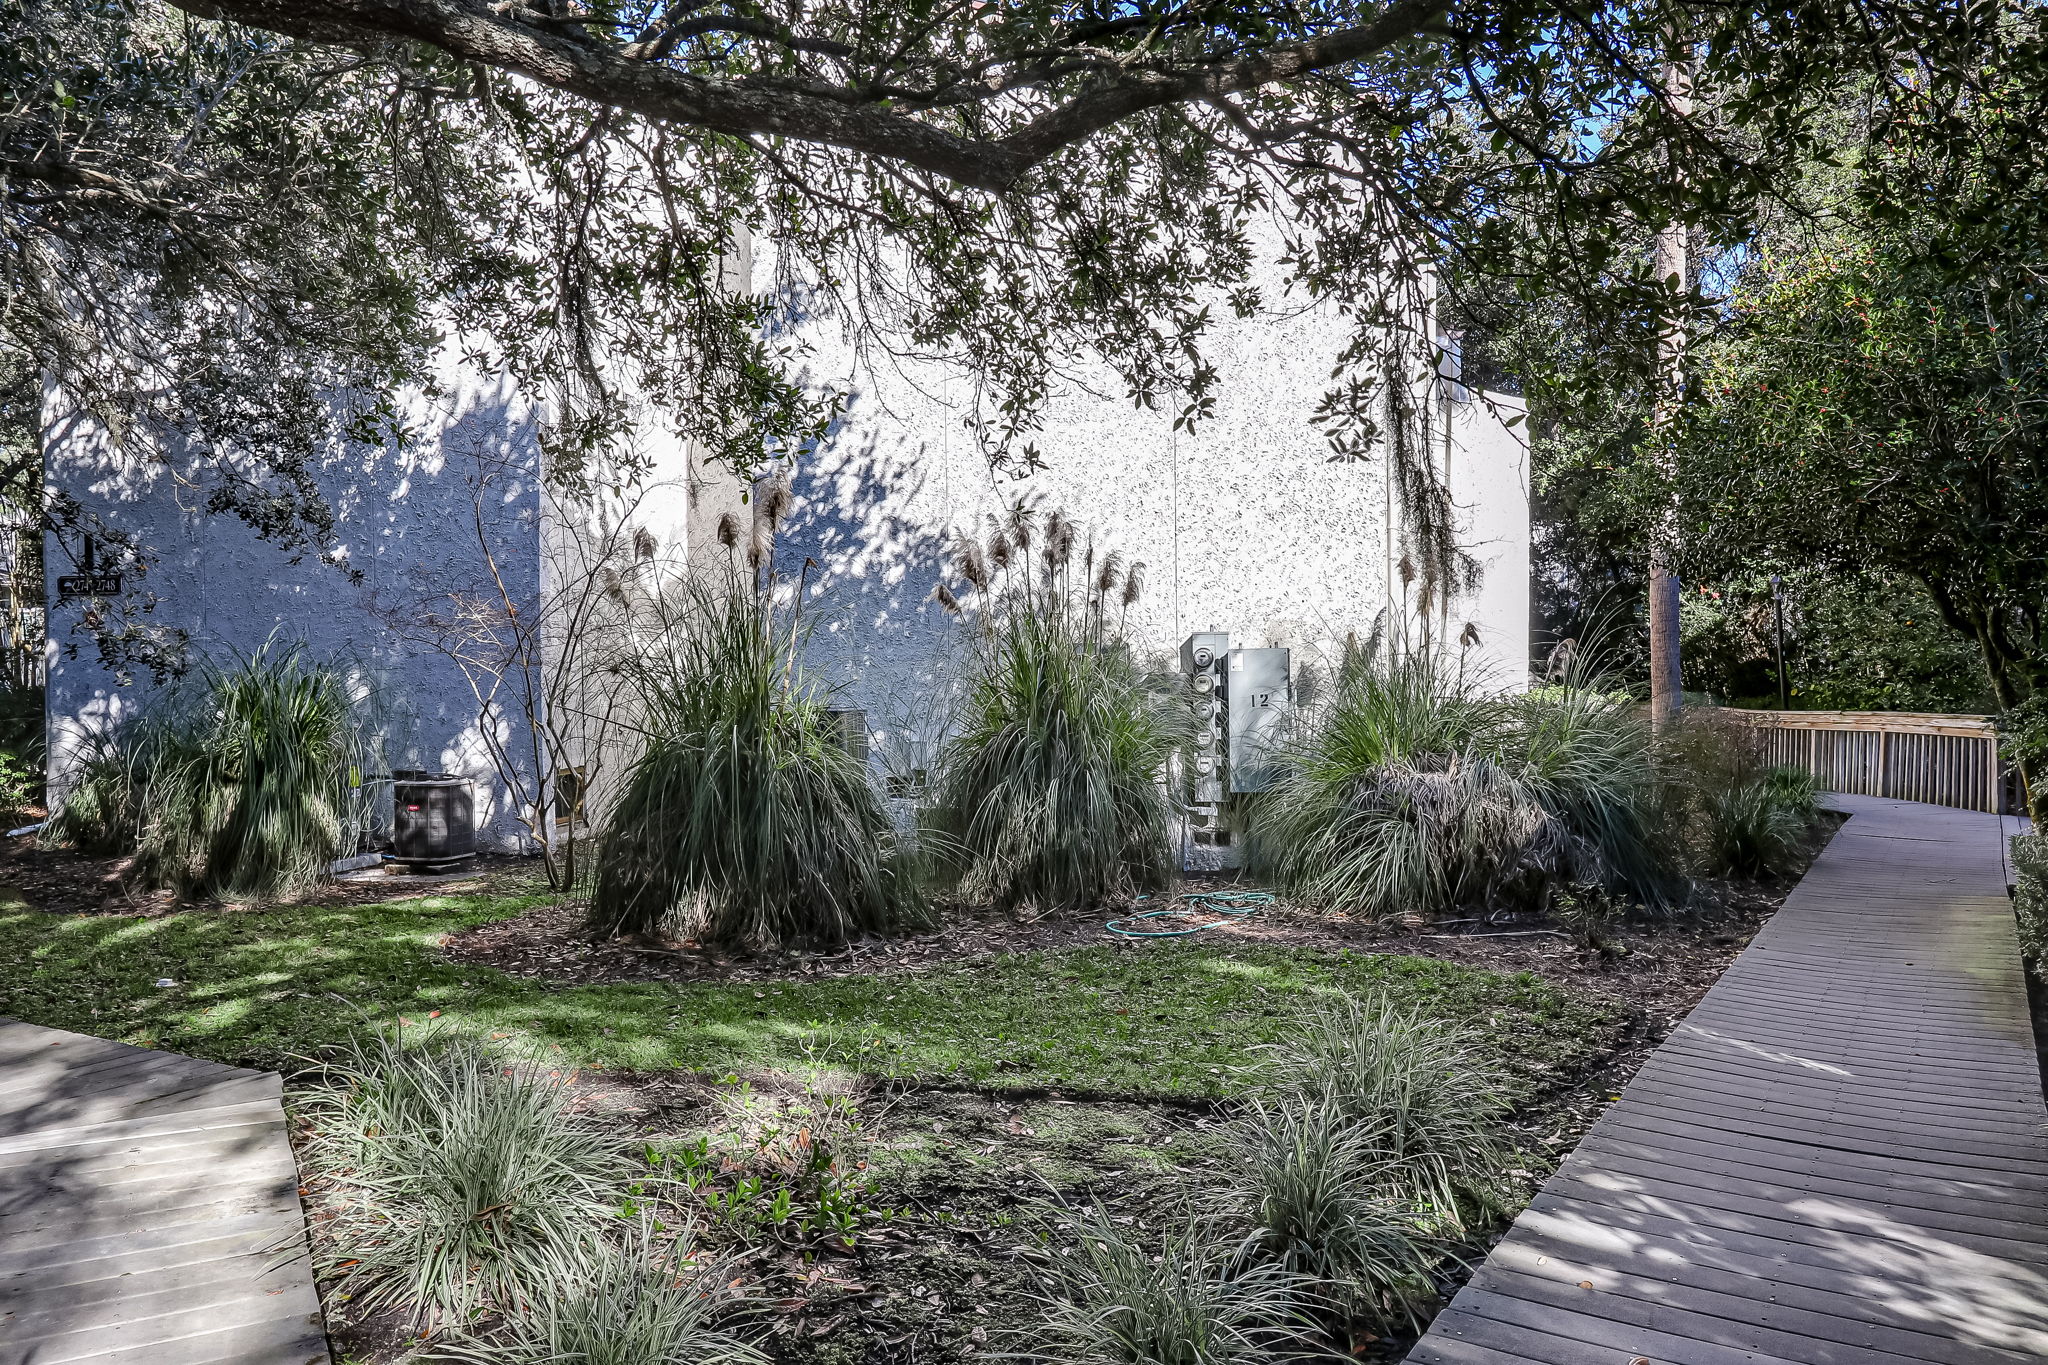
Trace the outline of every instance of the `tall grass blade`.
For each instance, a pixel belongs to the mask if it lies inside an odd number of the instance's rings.
[[[581,1244],[550,1248],[538,1257],[532,1295],[498,1332],[483,1340],[467,1342],[427,1357],[472,1365],[769,1365],[769,1358],[726,1326],[751,1305],[732,1285],[738,1269],[728,1260],[690,1250],[688,1231],[665,1233],[645,1214],[621,1237],[598,1237]]]
[[[1065,1365],[1236,1365],[1298,1358],[1288,1346],[1310,1326],[1302,1304],[1315,1290],[1313,1283],[1273,1262],[1243,1263],[1240,1238],[1227,1220],[1195,1217],[1167,1230],[1156,1247],[1139,1240],[1098,1205],[1088,1210],[1046,1209],[1060,1244],[1049,1259],[1043,1289],[1036,1297],[1043,1315],[1019,1340],[1012,1358],[1061,1362]]]
[[[971,562],[980,604],[972,624],[973,662],[958,729],[941,750],[935,796],[924,817],[933,857],[954,877],[964,898],[1006,909],[1076,910],[1163,887],[1173,877],[1173,806],[1162,778],[1192,727],[1192,713],[1173,688],[1140,668],[1122,639],[1119,625],[1132,590],[1113,591],[1120,562],[1106,557],[1095,570],[1070,576],[1073,523],[1048,521],[1039,565],[1007,558],[1006,547],[1033,524],[1014,518]]]
[[[1230,1159],[1211,1202],[1250,1225],[1249,1247],[1256,1255],[1319,1284],[1349,1318],[1381,1328],[1416,1326],[1419,1309],[1435,1294],[1429,1276],[1436,1242],[1422,1231],[1419,1210],[1404,1201],[1400,1173],[1392,1168],[1378,1130],[1357,1120],[1331,1096],[1295,1092],[1234,1122],[1228,1136]]]
[[[207,666],[196,678],[174,686],[126,728],[101,740],[50,825],[49,837],[95,851],[134,851],[140,880],[197,897],[272,899],[295,895],[319,882],[360,825],[364,803],[350,776],[363,764],[365,745],[354,699],[338,670],[308,661],[301,649],[271,642],[232,666]]]
[[[1498,1206],[1496,1183],[1512,1152],[1504,1136],[1513,1094],[1507,1074],[1479,1032],[1377,996],[1345,1000],[1304,1021],[1279,1042],[1266,1048],[1247,1076],[1253,1091],[1273,1106],[1324,1105],[1354,1130],[1369,1156],[1381,1191],[1396,1201],[1420,1206],[1435,1224],[1463,1232],[1469,1210],[1488,1211]]]
[[[1439,916],[1460,905],[1545,904],[1559,886],[1593,886],[1647,905],[1666,905],[1677,892],[1673,852],[1659,824],[1657,767],[1647,726],[1626,701],[1576,681],[1519,697],[1487,696],[1433,655],[1376,647],[1349,652],[1328,695],[1308,712],[1280,757],[1277,785],[1252,805],[1247,860],[1253,872],[1300,898],[1373,914]]]

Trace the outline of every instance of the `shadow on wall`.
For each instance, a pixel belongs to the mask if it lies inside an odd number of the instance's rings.
[[[263,475],[187,448],[137,453],[137,441],[116,445],[83,419],[53,424],[48,465],[55,492],[77,499],[85,526],[102,528],[94,554],[114,553],[135,608],[135,616],[154,629],[184,632],[188,659],[244,657],[275,634],[345,667],[375,695],[370,717],[392,766],[445,768],[477,781],[480,825],[505,827],[507,800],[488,753],[516,725],[501,718],[496,736],[483,733],[476,694],[437,626],[463,600],[528,604],[539,594],[539,450],[534,415],[502,382],[479,386],[451,364],[443,396],[414,398],[407,422],[428,435],[404,446],[335,446],[310,459],[307,474],[334,521],[324,547],[265,538],[223,505],[222,487]],[[53,790],[60,790],[88,734],[145,707],[157,687],[107,665],[98,641],[125,626],[119,603],[55,599],[55,577],[68,572],[85,548],[54,535],[49,546],[52,656],[47,697]]]
[[[800,466],[793,481],[794,507],[777,540],[774,567],[785,583],[805,575],[809,632],[805,661],[824,682],[873,712],[892,702],[908,706],[945,685],[938,665],[951,651],[940,646],[961,627],[933,596],[940,581],[950,575],[955,545],[934,525],[939,519],[911,514],[934,497],[929,481],[936,462],[923,444],[887,449],[870,433],[857,444],[843,441],[850,426],[842,421]]]

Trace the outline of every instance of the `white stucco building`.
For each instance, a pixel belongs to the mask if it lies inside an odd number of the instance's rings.
[[[1222,381],[1213,419],[1176,433],[1169,413],[1134,411],[1113,380],[1056,393],[1037,441],[1047,468],[1021,479],[992,472],[966,427],[972,386],[946,364],[861,355],[828,325],[808,321],[808,381],[847,395],[844,417],[793,473],[794,509],[776,542],[776,561],[791,579],[807,559],[808,661],[844,707],[864,713],[878,765],[911,760],[944,717],[930,702],[959,656],[959,625],[932,597],[960,541],[1018,502],[1072,519],[1097,546],[1145,564],[1146,589],[1126,623],[1139,648],[1169,656],[1188,633],[1221,630],[1244,646],[1286,645],[1309,664],[1385,619],[1413,619],[1400,574],[1400,517],[1379,463],[1334,464],[1310,419],[1348,327],[1332,308],[1310,305],[1279,316],[1219,323],[1206,345]],[[745,512],[733,477],[700,468],[675,440],[651,435],[642,453],[650,470],[622,499],[568,505],[544,483],[530,404],[452,367],[444,396],[412,414],[431,436],[406,451],[338,448],[314,460],[314,475],[336,513],[336,554],[288,553],[206,506],[197,460],[139,458],[49,395],[48,483],[140,551],[48,538],[48,708],[52,789],[60,791],[89,734],[147,706],[151,682],[103,666],[89,619],[94,598],[60,591],[60,580],[86,572],[122,577],[117,598],[153,600],[152,627],[183,636],[193,658],[244,655],[274,635],[346,664],[371,695],[387,764],[452,771],[478,782],[480,819],[505,843],[546,822],[531,817],[549,770],[581,765],[574,738],[535,741],[516,692],[478,667],[456,604],[534,622],[606,564],[625,574],[701,559],[722,513]],[[1431,444],[1459,507],[1461,540],[1485,570],[1478,593],[1442,604],[1435,627],[1441,640],[1476,632],[1470,663],[1506,686],[1522,685],[1528,661],[1528,467],[1513,398],[1473,395],[1448,382],[1430,387]],[[497,712],[479,705],[495,684]]]
[[[807,557],[813,603],[808,660],[846,706],[863,710],[883,747],[899,738],[915,746],[935,717],[926,701],[958,657],[956,620],[933,597],[941,578],[958,588],[958,544],[1019,503],[1075,521],[1085,542],[1144,566],[1144,590],[1125,622],[1138,649],[1166,658],[1193,632],[1227,632],[1239,647],[1287,646],[1298,666],[1334,663],[1348,634],[1366,638],[1376,627],[1420,633],[1412,590],[1401,582],[1402,518],[1380,462],[1336,463],[1311,419],[1347,332],[1333,310],[1309,309],[1284,318],[1220,323],[1206,348],[1222,375],[1214,415],[1191,431],[1175,431],[1171,412],[1134,410],[1114,381],[1058,393],[1035,440],[1047,467],[1018,479],[991,470],[969,429],[972,384],[935,366],[864,360],[823,337],[814,356],[814,374],[850,395],[845,416],[797,474],[795,512],[778,541],[778,564],[789,577]],[[1473,627],[1468,668],[1503,687],[1522,687],[1530,664],[1528,467],[1517,398],[1432,385],[1429,446],[1459,509],[1459,540],[1483,569],[1477,592],[1439,602],[1428,627],[1436,640],[1455,641]]]

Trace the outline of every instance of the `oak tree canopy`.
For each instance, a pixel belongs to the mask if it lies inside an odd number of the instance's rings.
[[[1302,436],[1342,460],[1387,459],[1409,513],[1412,555],[1431,586],[1460,576],[1447,496],[1415,449],[1415,383],[1436,361],[1425,301],[1454,321],[1465,282],[1571,302],[1603,340],[1603,367],[1648,364],[1658,323],[1702,304],[1683,281],[1655,279],[1639,246],[1647,226],[1683,220],[1702,244],[1740,243],[1792,168],[1823,150],[1816,131],[1844,82],[1863,82],[1874,119],[1933,118],[1973,97],[1986,52],[2031,39],[2038,21],[2012,0],[1810,0],[1741,4],[1536,0],[1242,3],[1201,0],[0,0],[0,349],[16,368],[50,374],[113,438],[178,462],[215,511],[240,516],[283,544],[330,552],[331,519],[311,472],[333,442],[406,440],[405,395],[437,383],[436,357],[452,349],[536,399],[552,471],[573,480],[650,418],[748,473],[792,452],[829,420],[832,401],[792,378],[797,356],[775,323],[793,290],[889,351],[950,357],[980,382],[978,435],[999,465],[1062,458],[1031,440],[1036,413],[1070,367],[1107,364],[1132,400],[1199,423],[1217,397],[1202,338],[1215,317],[1330,300],[1355,324]],[[740,288],[721,264],[743,229],[779,267]],[[1280,238],[1286,298],[1254,281],[1258,235]],[[1670,61],[1691,68],[1694,113],[1664,97]]]

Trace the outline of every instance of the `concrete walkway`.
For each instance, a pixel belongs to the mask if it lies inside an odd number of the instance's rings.
[[[304,1223],[277,1076],[0,1019],[0,1365],[327,1365],[329,1357],[321,1314],[304,1254]]]
[[[1994,816],[1877,798],[1837,797],[1851,818],[1771,921],[1598,1122],[1408,1358],[1415,1365],[2011,1365],[2048,1359],[2048,1125]]]

